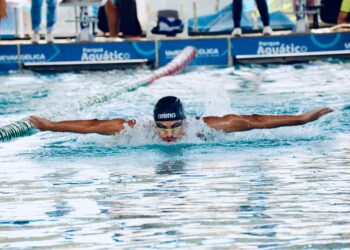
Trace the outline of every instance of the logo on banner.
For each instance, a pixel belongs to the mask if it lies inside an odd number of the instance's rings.
[[[46,57],[45,54],[21,54],[21,61],[33,62],[34,60],[34,62],[41,61],[46,61]]]
[[[119,52],[115,50],[112,51],[106,50],[103,48],[83,48],[82,53],[81,61],[103,61],[122,60],[127,60],[131,58],[131,57],[130,53]]]
[[[219,57],[220,55],[219,49],[217,48],[201,48],[197,49],[197,58],[210,57]],[[165,56],[169,58],[172,58],[178,55],[181,51],[182,50],[166,50],[165,52]]]
[[[44,61],[46,61],[46,57],[45,54],[22,54],[20,58],[22,62],[26,61],[27,62]],[[11,55],[0,55],[0,61],[2,62],[11,63],[16,62],[16,64],[18,60],[18,56],[13,54]]]
[[[17,62],[18,58],[18,56],[16,55],[0,55],[0,62],[10,63]]]
[[[346,49],[350,49],[350,43],[345,43],[344,45]]]
[[[172,57],[170,58],[175,57],[181,52],[181,51],[182,50],[166,50],[165,53],[166,57]]]
[[[337,45],[341,38],[341,34],[339,33],[334,35],[328,36],[328,38],[332,38],[333,36],[333,39],[329,41],[327,38],[327,41],[321,41],[319,40],[320,36],[315,35],[311,35],[310,38],[313,43],[314,44],[318,47],[324,49],[329,49],[335,47]]]
[[[262,55],[281,54],[298,53],[307,52],[308,50],[307,46],[297,45],[293,43],[288,44],[282,43],[279,41],[270,41],[268,42],[260,41],[258,45],[257,54]]]
[[[219,50],[218,48],[205,48],[207,49],[200,48],[197,52],[200,57],[218,57],[220,55]]]
[[[46,61],[46,57],[45,54],[24,54],[20,56],[22,62],[35,62]],[[18,55],[1,55],[0,58],[0,62],[5,63],[17,63],[18,59]]]

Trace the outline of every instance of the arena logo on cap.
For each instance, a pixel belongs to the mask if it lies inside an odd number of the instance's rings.
[[[158,114],[158,119],[167,119],[176,118],[176,113],[166,113],[162,114]]]

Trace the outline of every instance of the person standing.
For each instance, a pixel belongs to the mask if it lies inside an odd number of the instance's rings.
[[[242,32],[241,25],[241,19],[243,8],[243,0],[233,0],[232,11],[234,24],[234,28],[232,34],[235,38],[241,36]],[[269,15],[268,6],[266,2],[266,0],[255,0],[257,6],[263,23],[263,35],[272,35],[272,30],[270,26],[270,22]]]
[[[31,13],[32,28],[33,30],[32,43],[36,43],[35,44],[39,43],[40,39],[40,34],[39,34],[41,22],[41,13],[43,2],[43,0],[32,0]],[[53,29],[54,26],[56,22],[57,8],[57,0],[46,0],[47,7],[46,18],[46,33],[47,31],[45,38],[47,43],[52,43],[54,42],[54,38],[52,33]]]

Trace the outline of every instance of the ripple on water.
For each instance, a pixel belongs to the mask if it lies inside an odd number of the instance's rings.
[[[150,70],[71,73],[44,76],[30,73],[0,76],[1,81],[6,87],[0,95],[2,122],[15,120],[32,113],[49,115],[54,119],[82,119],[122,117],[129,118],[139,117],[143,123],[152,116],[152,107],[160,96],[177,94],[184,102],[187,113],[191,115],[210,115],[230,113],[247,114],[255,113],[286,114],[299,113],[322,106],[330,106],[336,111],[313,123],[299,127],[252,131],[232,134],[208,133],[207,140],[200,140],[190,133],[183,141],[173,145],[166,145],[158,140],[153,130],[135,129],[116,137],[44,132],[0,145],[0,249],[54,249],[65,248],[114,249],[176,248],[185,249],[209,248],[230,249],[346,249],[350,244],[349,226],[350,160],[348,127],[349,94],[344,90],[349,89],[349,62],[322,61],[308,64],[269,66],[243,66],[225,69],[203,69],[161,79],[148,87],[124,94],[108,102],[81,110],[76,109],[79,101],[100,93],[108,93],[140,76],[146,75]],[[186,131],[191,132],[204,127],[194,125]]]

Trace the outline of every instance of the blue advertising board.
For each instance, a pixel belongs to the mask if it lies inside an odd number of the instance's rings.
[[[21,51],[21,63],[28,62],[63,62],[72,61],[76,62],[95,61],[106,61],[138,59],[147,59],[150,61],[155,61],[155,43],[151,41],[147,42],[100,43],[93,43],[83,44],[79,43],[71,44],[49,44],[27,45],[20,45]]]
[[[342,33],[318,34],[295,34],[283,36],[251,37],[231,38],[227,37],[211,38],[178,39],[174,40],[144,41],[134,41],[99,43],[70,43],[43,44],[35,45],[31,44],[13,45],[0,45],[0,72],[7,72],[11,70],[18,70],[20,67],[20,63],[31,62],[82,62],[117,61],[137,59],[147,59],[154,63],[157,51],[158,55],[158,66],[164,66],[174,58],[181,50],[187,46],[194,46],[197,50],[197,55],[190,65],[203,66],[201,65],[220,66],[226,66],[230,64],[231,58],[240,55],[247,55],[252,56],[259,55],[263,56],[268,55],[297,54],[311,52],[316,52],[323,53],[335,51],[345,52],[350,51],[350,32]],[[231,51],[229,51],[229,45],[231,45]]]
[[[350,33],[332,33],[330,34],[314,34],[296,35],[280,36],[258,37],[253,37],[231,38],[231,44],[232,56],[241,55],[263,55],[286,54],[313,52],[338,51],[341,50],[350,50]]]
[[[228,40],[224,38],[214,38],[212,39],[173,40],[168,41],[164,40],[158,42],[159,66],[164,66],[176,56],[181,50],[187,46],[194,46],[197,50],[197,54],[195,58],[191,63],[191,65],[206,65],[223,66],[227,66],[229,62],[228,47]]]
[[[19,69],[18,60],[18,54],[17,45],[0,45],[0,73],[5,73],[11,70],[17,70]]]

